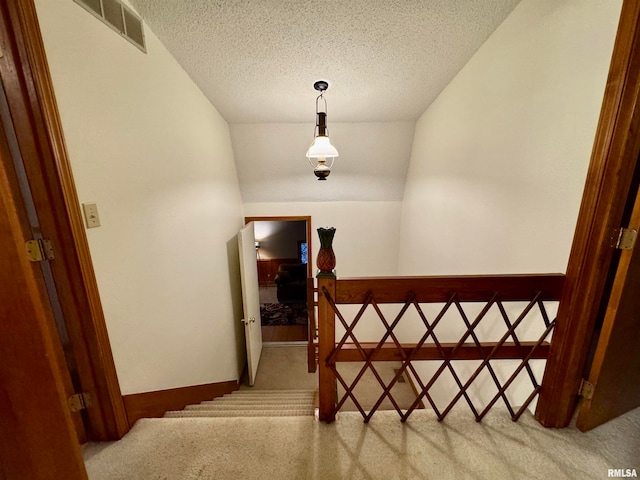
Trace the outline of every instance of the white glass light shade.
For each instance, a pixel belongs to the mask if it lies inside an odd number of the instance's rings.
[[[339,155],[337,150],[330,142],[329,137],[325,136],[317,136],[312,144],[308,150],[306,156],[308,158],[319,158],[338,157]]]

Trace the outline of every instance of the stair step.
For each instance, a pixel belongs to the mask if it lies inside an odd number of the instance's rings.
[[[267,398],[263,397],[257,398],[238,398],[225,397],[201,402],[201,404],[221,403],[258,404],[275,404],[273,405],[291,403],[304,403],[313,402],[314,397],[298,398],[283,397],[279,398]]]
[[[202,411],[193,410],[171,411],[166,412],[164,418],[197,418],[220,417],[269,417],[292,416],[314,416],[314,407],[304,409],[270,410],[226,410],[212,411],[208,410]]]
[[[226,395],[249,395],[253,394],[257,395],[274,394],[280,394],[293,395],[298,394],[302,395],[309,394],[315,394],[316,390],[263,390],[247,389],[245,390],[236,390]]]
[[[223,396],[214,398],[211,400],[206,400],[208,401],[226,399],[250,400],[257,399],[271,400],[286,399],[292,399],[296,400],[309,398],[313,398],[316,396],[312,394],[306,395],[230,395],[228,394]]]
[[[198,418],[221,417],[269,417],[292,416],[314,416],[316,390],[300,390],[296,391],[276,390],[239,390],[215,399],[198,404],[186,406],[184,410],[178,411],[169,411],[165,413],[164,418]]]
[[[316,396],[314,391],[310,393],[298,394],[290,394],[284,393],[276,394],[278,393],[260,394],[255,393],[245,394],[226,394],[221,397],[216,398],[264,398],[268,399],[275,398],[307,398]]]
[[[195,407],[200,409],[215,408],[219,407],[222,408],[232,409],[235,407],[242,409],[248,408],[259,409],[263,407],[271,409],[284,408],[305,408],[309,406],[314,406],[316,402],[310,401],[305,402],[281,402],[277,403],[267,402],[212,402],[186,406],[189,407]]]
[[[315,398],[315,393],[309,393],[311,394],[298,395],[276,394],[258,395],[260,394],[245,394],[239,395],[231,394],[227,394],[221,397],[214,398],[213,400],[207,400],[208,402],[215,401],[257,401],[276,402],[285,400],[298,401],[304,401]]]
[[[274,405],[256,404],[239,404],[235,403],[231,404],[227,404],[216,402],[212,402],[214,403],[191,405],[185,407],[185,411],[201,411],[236,410],[240,410],[244,411],[249,410],[290,410],[312,408],[314,407],[313,402],[309,402],[296,404],[278,404]]]

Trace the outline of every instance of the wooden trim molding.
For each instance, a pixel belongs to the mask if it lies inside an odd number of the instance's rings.
[[[601,112],[569,261],[565,285],[558,312],[556,327],[535,416],[544,425],[550,427],[566,427],[569,423],[577,403],[579,382],[582,377],[596,320],[605,290],[606,283],[614,255],[611,239],[622,220],[640,148],[640,112],[637,106],[640,99],[640,0],[624,0]]]
[[[238,389],[238,381],[231,381],[178,388],[142,393],[126,395],[123,397],[128,419],[130,425],[133,425],[139,418],[153,418],[162,417],[166,411],[173,410],[180,410],[189,404],[193,404],[219,397],[232,392]]]
[[[40,266],[29,261],[24,253],[24,243],[30,232],[6,137],[0,124],[0,246],[0,376],[0,478],[42,480],[54,477],[75,480],[87,480],[76,431],[67,402],[65,380],[61,374],[63,359],[60,343],[54,341],[55,333],[51,331],[53,318]],[[4,31],[5,19],[0,4],[0,26]]]
[[[55,97],[33,0],[19,0],[5,4],[11,28],[12,51],[16,82],[11,87],[25,97],[27,103],[12,111],[18,132],[32,152],[25,156],[29,161],[26,167],[30,182],[39,182],[33,190],[41,223],[57,240],[62,256],[52,267],[65,282],[61,289],[65,304],[73,307],[67,321],[70,336],[80,340],[72,342],[83,384],[90,385],[95,395],[94,408],[88,413],[90,440],[112,440],[120,438],[128,431],[129,427],[120,390],[90,254]]]
[[[528,301],[534,296],[536,291],[541,290],[540,300],[559,300],[565,278],[564,274],[526,274],[522,275],[479,275],[404,277],[377,277],[341,278],[336,287],[336,304],[363,304],[366,300],[369,291],[375,292],[376,303],[404,303],[407,299],[407,292],[413,292],[418,303],[446,303],[452,292],[457,292],[457,300],[462,302],[479,301],[487,301],[494,292],[500,292],[500,301]]]

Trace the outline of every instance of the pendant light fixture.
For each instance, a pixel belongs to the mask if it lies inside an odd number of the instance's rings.
[[[316,99],[316,125],[314,131],[314,140],[307,152],[306,155],[310,164],[314,169],[314,173],[319,180],[326,180],[330,173],[335,158],[339,156],[337,149],[331,145],[326,124],[327,108],[326,100],[323,95],[328,88],[328,82],[321,80],[314,83],[314,88],[321,93]],[[321,99],[323,103],[323,109],[320,103]],[[330,161],[330,165],[327,165],[327,161]],[[318,162],[315,166],[313,162]]]

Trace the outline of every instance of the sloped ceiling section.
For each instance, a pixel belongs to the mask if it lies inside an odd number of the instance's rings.
[[[273,202],[340,201],[402,201],[409,158],[411,151],[415,122],[400,122],[370,123],[333,123],[330,128],[332,142],[337,146],[340,154],[327,181],[317,181],[305,154],[313,138],[313,124],[231,124],[231,133],[238,174],[242,181],[240,185],[244,203]]]
[[[366,154],[362,149],[362,135],[352,137],[350,128],[339,133],[338,125],[371,124],[413,122],[417,119],[517,4],[518,0],[294,0],[130,0],[133,6],[232,127],[234,147],[244,201],[294,201],[314,198],[318,200],[403,198],[396,177],[406,175],[410,146],[395,150],[394,156]],[[338,164],[327,182],[319,182],[304,197],[291,185],[282,187],[284,181],[298,176],[296,165],[307,160],[304,155],[313,134],[316,92],[312,84],[319,79],[327,79],[331,86],[326,94],[330,134],[342,156],[336,161],[345,164],[341,174]],[[280,124],[278,142],[269,142],[273,148],[255,156],[256,137],[264,124]],[[367,152],[389,152],[396,137],[376,134],[368,137]],[[257,187],[251,164],[261,171],[261,181]],[[347,184],[337,179],[342,173],[352,177]],[[359,175],[370,176],[366,180],[350,183]],[[309,164],[304,174],[314,180]],[[261,169],[257,163],[268,163],[272,168]],[[295,128],[294,124],[304,124],[307,128]]]

